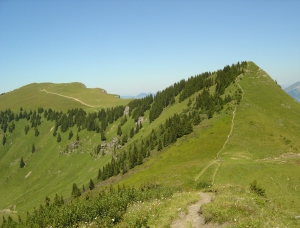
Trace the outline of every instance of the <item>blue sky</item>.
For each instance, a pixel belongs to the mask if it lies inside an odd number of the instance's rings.
[[[130,0],[126,1],[76,0],[0,0],[0,93],[7,92],[33,82],[48,82],[61,83],[79,81],[92,88],[99,87],[111,93],[122,95],[136,95],[142,92],[157,92],[182,79],[207,71],[214,71],[237,61],[252,60],[280,84],[285,85],[300,81],[300,1],[295,0],[243,1],[232,0],[200,1],[155,0],[143,1]]]

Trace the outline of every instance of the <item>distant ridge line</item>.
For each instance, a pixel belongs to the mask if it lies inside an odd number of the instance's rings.
[[[96,107],[88,104],[87,104],[80,100],[76,98],[60,94],[52,92],[50,92],[45,89],[39,91],[43,91],[47,93],[56,95],[64,97],[70,99],[74,100],[81,103],[81,104],[85,105],[89,107]]]

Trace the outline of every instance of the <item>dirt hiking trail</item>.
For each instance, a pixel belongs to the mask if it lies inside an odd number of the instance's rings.
[[[52,92],[50,92],[45,89],[42,90],[39,90],[50,94],[52,94],[57,95],[63,97],[74,100],[81,103],[81,104],[85,105],[89,107],[96,107],[88,104],[87,104],[80,100],[76,98],[60,94]]]
[[[199,213],[200,207],[204,204],[209,203],[211,200],[211,195],[207,193],[200,192],[199,195],[202,198],[197,202],[189,206],[188,207],[188,212],[186,215],[183,211],[179,213],[179,218],[173,221],[170,227],[173,228],[190,228],[188,227],[197,228],[221,228],[225,226],[211,223],[205,224],[205,221],[204,216]]]

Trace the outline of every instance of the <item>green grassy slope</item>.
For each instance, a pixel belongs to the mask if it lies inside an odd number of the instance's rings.
[[[9,108],[12,110],[18,111],[22,107],[27,110],[32,109],[36,109],[41,106],[45,109],[51,108],[55,110],[61,110],[65,111],[71,108],[81,108],[94,110],[98,108],[102,108],[113,107],[119,105],[125,105],[130,101],[126,99],[121,99],[116,95],[108,94],[103,90],[99,88],[86,88],[82,83],[64,83],[60,84],[48,83],[34,83],[22,87],[0,96],[0,110],[4,110]]]
[[[164,149],[161,154],[149,161],[144,166],[139,167],[124,179],[122,183],[137,185],[146,181],[155,181],[162,184],[181,186],[185,189],[190,189],[201,183],[209,184],[215,189],[221,189],[224,185],[242,186],[247,189],[253,180],[257,180],[261,187],[266,190],[267,196],[274,201],[275,207],[291,218],[300,213],[300,180],[299,176],[300,170],[300,142],[299,138],[300,132],[300,124],[299,119],[300,105],[282,90],[267,73],[263,71],[253,63],[249,61],[249,70],[239,77],[236,85],[232,85],[226,90],[229,92],[240,85],[244,91],[243,99],[237,107],[232,134],[230,135],[233,116],[233,108],[227,107],[228,110],[223,112],[212,119],[206,120],[194,129],[194,133],[179,140],[174,146]],[[273,210],[266,208],[269,213]],[[283,220],[279,224],[287,218],[279,218]],[[225,196],[230,198],[230,194]]]
[[[298,187],[300,183],[299,172],[300,174],[300,142],[299,138],[300,132],[300,124],[299,119],[300,105],[283,91],[266,73],[253,63],[250,63],[248,72],[244,74],[239,83],[244,91],[244,96],[240,104],[237,109],[234,125],[233,133],[225,148],[220,155],[223,160],[216,176],[215,186],[221,186],[227,184],[237,184],[246,186],[251,182],[256,179],[266,191],[268,195],[275,199],[285,208],[296,213],[300,213],[300,190]]]
[[[68,132],[62,134],[62,141],[57,144],[56,137],[52,136],[54,123],[45,121],[38,127],[40,134],[37,138],[34,134],[34,130],[31,128],[25,137],[24,128],[28,122],[21,120],[16,124],[16,128],[12,134],[8,134],[8,140],[6,145],[1,145],[0,162],[0,171],[1,175],[0,180],[1,184],[0,193],[1,197],[0,204],[0,211],[6,209],[15,210],[22,215],[36,207],[43,202],[46,196],[53,198],[56,193],[66,198],[70,196],[72,184],[76,183],[81,189],[84,184],[87,189],[89,179],[96,179],[98,170],[111,159],[111,155],[107,155],[97,158],[90,155],[94,148],[100,141],[100,135],[93,132],[88,132],[84,130],[79,133],[82,146],[81,149],[71,154],[59,154],[66,146],[74,141],[76,136],[76,129],[72,129],[75,134],[71,140],[68,140]],[[22,156],[26,164],[24,168],[20,169],[20,159]],[[32,143],[35,143],[36,153],[31,153]]]
[[[125,174],[114,177],[99,184],[101,186],[112,183],[139,186],[146,182],[154,182],[163,185],[180,187],[184,191],[194,190],[202,184],[210,185],[213,190],[224,193],[226,200],[230,201],[232,191],[222,190],[227,186],[238,186],[242,189],[247,189],[250,183],[255,179],[266,191],[267,197],[281,210],[292,217],[300,212],[300,178],[298,174],[300,170],[300,158],[299,154],[300,146],[300,124],[298,116],[300,105],[285,93],[266,73],[253,63],[249,62],[247,71],[239,76],[237,80],[226,89],[225,94],[235,94],[240,87],[243,91],[243,98],[237,106],[234,101],[228,103],[220,113],[215,113],[212,119],[204,119],[199,125],[194,127],[193,133],[182,137],[174,144],[164,148],[159,152],[155,149],[142,165],[137,166]],[[90,155],[94,148],[100,141],[100,135],[95,133],[84,130],[79,133],[82,144],[82,149],[72,154],[59,154],[61,150],[73,140],[68,141],[68,132],[62,134],[62,141],[58,144],[55,137],[51,136],[54,122],[44,121],[39,128],[41,134],[35,138],[33,128],[29,131],[28,135],[24,137],[25,120],[20,120],[13,134],[8,136],[8,142],[5,146],[1,145],[0,162],[1,184],[0,193],[2,197],[0,201],[0,211],[4,209],[16,210],[22,215],[44,201],[46,195],[52,198],[57,193],[65,198],[70,197],[72,184],[76,183],[81,189],[83,184],[87,187],[90,178],[95,180],[98,170],[111,159],[111,154],[96,158]],[[175,113],[181,113],[188,109],[192,109],[193,105],[188,106],[189,99],[179,103],[177,96],[175,104],[165,108],[160,116],[151,123],[149,121],[149,111],[145,112],[143,127],[126,145],[132,145],[136,140],[143,139],[151,133],[152,129],[156,129]],[[94,99],[90,99],[90,95],[97,92],[86,89],[79,83],[64,85],[45,84],[41,88],[49,92],[66,96],[79,97],[81,101],[94,105],[101,101]],[[116,134],[119,120],[107,126],[106,136],[110,141]],[[82,103],[40,90],[41,95],[58,97],[63,107],[63,99],[67,99],[71,107],[73,101],[82,108]],[[122,128],[123,133],[129,134],[131,127],[136,125],[130,117]],[[19,162],[22,155],[27,165],[23,169],[19,169]],[[110,96],[106,104],[118,104],[118,100],[112,100]],[[31,145],[34,141],[37,151],[31,154]],[[248,194],[247,201],[253,196],[242,190],[236,194]],[[189,98],[194,103],[197,93]],[[221,211],[225,205],[216,205]],[[75,139],[77,129],[72,128]],[[275,225],[285,223],[285,218]],[[215,87],[211,87],[209,91],[214,92]],[[126,146],[119,150],[127,150]],[[272,209],[265,207],[271,213]],[[270,222],[274,217],[269,217]],[[85,105],[89,109],[94,109]]]

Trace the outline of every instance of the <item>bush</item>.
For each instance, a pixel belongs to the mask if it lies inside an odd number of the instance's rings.
[[[250,190],[256,194],[263,197],[267,196],[265,194],[265,189],[262,188],[258,186],[257,182],[255,179],[250,185]]]

